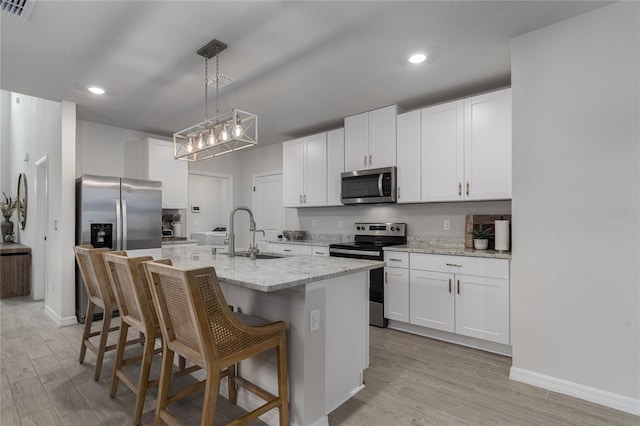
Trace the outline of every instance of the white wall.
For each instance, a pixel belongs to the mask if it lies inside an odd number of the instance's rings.
[[[3,112],[2,131],[3,154],[8,151],[10,155],[9,169],[10,183],[8,187],[13,195],[19,173],[25,172],[29,186],[28,213],[25,230],[19,232],[19,242],[35,248],[43,236],[36,234],[36,226],[35,214],[38,209],[35,181],[36,171],[35,163],[43,157],[48,156],[49,201],[47,231],[47,283],[32,282],[32,296],[39,299],[44,297],[44,285],[48,286],[45,307],[47,314],[59,325],[75,322],[75,305],[74,258],[72,248],[74,244],[75,210],[75,193],[74,189],[76,124],[75,104],[67,102],[55,102],[15,93],[3,92],[3,107],[9,107],[8,115]],[[35,249],[31,263],[36,264],[42,253]],[[25,152],[29,154],[29,161],[23,161]],[[4,103],[9,96],[9,104]],[[3,160],[3,169],[7,166]]]
[[[132,148],[132,144],[137,144],[145,138],[150,137],[162,140],[171,140],[169,138],[148,133],[135,131],[82,120],[77,120],[76,177],[84,174],[82,173],[109,176],[138,178],[141,176],[128,176],[126,171],[139,170],[139,149]],[[133,167],[126,166],[134,163]]]
[[[512,304],[513,378],[538,378],[548,387],[567,381],[565,392],[594,393],[597,402],[610,398],[620,404],[619,408],[640,413],[640,210],[639,101],[640,5],[636,2],[620,2],[516,38],[512,46],[513,130],[513,218]]]

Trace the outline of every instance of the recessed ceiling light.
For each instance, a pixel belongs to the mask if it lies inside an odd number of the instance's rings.
[[[410,54],[407,61],[413,64],[419,64],[423,62],[427,59],[428,55],[426,52],[417,52]]]
[[[101,87],[91,86],[93,87],[88,87],[88,90],[92,93],[97,95],[101,95],[106,93],[104,89],[100,88]]]

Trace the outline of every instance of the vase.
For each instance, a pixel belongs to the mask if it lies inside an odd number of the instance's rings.
[[[486,250],[488,246],[488,239],[474,239],[474,245],[475,249],[482,250]]]
[[[3,242],[7,241],[13,241],[13,231],[14,223],[9,220],[11,217],[10,215],[8,216],[4,216],[4,221],[0,224],[0,228],[2,239]]]

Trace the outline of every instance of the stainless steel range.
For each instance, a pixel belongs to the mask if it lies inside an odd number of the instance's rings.
[[[383,247],[388,246],[406,244],[407,227],[406,223],[354,223],[354,242],[343,244],[331,244],[329,250],[331,256],[375,260],[384,260]],[[388,322],[384,315],[384,271],[382,267],[370,271],[370,324],[379,327],[386,327]]]

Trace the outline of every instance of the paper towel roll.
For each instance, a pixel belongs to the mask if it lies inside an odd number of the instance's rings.
[[[509,251],[509,220],[496,220],[494,225],[495,233],[495,250],[500,251]]]

